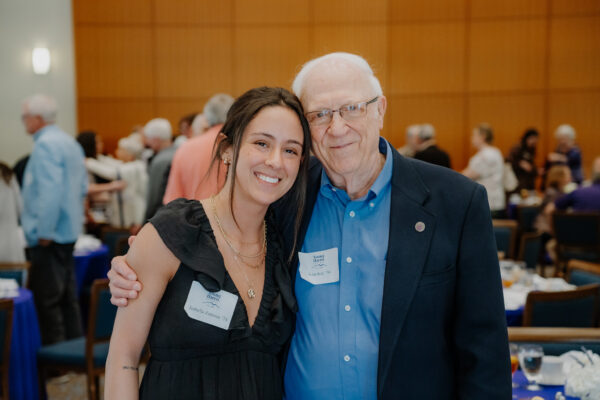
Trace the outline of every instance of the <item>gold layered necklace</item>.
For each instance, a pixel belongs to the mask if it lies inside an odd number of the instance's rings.
[[[240,261],[252,269],[258,269],[264,263],[264,256],[266,253],[266,222],[263,220],[263,241],[261,249],[258,253],[251,255],[245,255],[236,249],[231,240],[226,234],[222,225],[216,209],[216,204],[214,200],[214,195],[210,199],[212,211],[215,217],[215,221],[224,240],[232,252],[235,263],[242,274],[248,287],[247,293],[248,299],[254,299],[256,296],[256,292],[254,288],[254,285],[240,264]],[[244,260],[244,258],[251,259],[255,259],[261,257],[257,264],[252,264]]]

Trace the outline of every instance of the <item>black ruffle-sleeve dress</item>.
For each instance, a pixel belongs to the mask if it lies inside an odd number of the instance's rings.
[[[178,199],[164,207],[150,220],[166,245],[182,263],[169,283],[157,308],[148,338],[151,354],[140,388],[140,399],[198,399],[211,400],[223,399],[266,400],[283,398],[280,351],[292,332],[292,319],[296,304],[293,296],[290,277],[279,238],[272,224],[267,219],[267,246],[263,295],[254,325],[250,328],[245,307],[237,289],[226,270],[212,230],[202,205],[196,201]],[[183,309],[194,281],[198,282],[209,292],[225,291],[239,296],[227,330],[190,318]]]

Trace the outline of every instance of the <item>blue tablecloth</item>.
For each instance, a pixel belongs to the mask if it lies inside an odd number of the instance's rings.
[[[41,340],[36,312],[31,291],[21,288],[18,297],[14,298],[13,329],[12,328],[9,379],[10,400],[31,400],[39,398],[37,371],[37,363],[36,354],[41,345]]]
[[[524,308],[524,306],[514,310],[505,310],[506,317],[508,326],[522,326],[522,320]]]
[[[102,245],[99,249],[83,253],[77,252],[74,253],[77,291],[78,296],[81,296],[81,290],[87,286],[90,286],[95,279],[105,279],[110,266],[109,253],[107,245]]]
[[[537,391],[530,391],[525,388],[529,383],[521,370],[517,370],[513,377],[513,382],[520,386],[517,388],[513,388],[513,399],[528,399],[534,396],[539,396],[546,400],[554,400],[557,392],[561,392],[565,394],[564,390],[564,386],[541,386],[543,390]],[[569,400],[577,400],[580,398],[565,396]]]

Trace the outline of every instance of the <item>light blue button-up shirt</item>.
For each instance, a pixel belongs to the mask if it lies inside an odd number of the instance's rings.
[[[24,209],[21,219],[26,238],[29,246],[37,246],[39,238],[50,239],[58,243],[74,243],[82,230],[84,214],[84,199],[87,193],[88,179],[85,167],[83,150],[79,144],[69,135],[55,125],[47,125],[34,134],[34,147],[26,167],[23,180],[23,191]]]
[[[380,137],[380,152],[387,156],[382,170],[366,196],[352,202],[346,192],[333,186],[323,170],[321,185],[301,251],[305,253],[313,253],[334,248],[338,249],[339,282],[313,285],[296,274],[295,291],[299,308],[285,373],[285,391],[287,400],[368,400],[377,398],[377,377],[379,338],[385,267],[388,246],[392,167],[391,149],[389,143]]]

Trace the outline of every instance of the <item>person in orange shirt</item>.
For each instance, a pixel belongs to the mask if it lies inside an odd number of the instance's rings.
[[[196,199],[204,199],[216,194],[225,182],[226,169],[210,168],[214,150],[214,144],[226,118],[228,111],[234,100],[229,94],[215,94],[206,104],[203,111],[203,115],[209,127],[205,132],[194,132],[194,136],[179,147],[174,156],[163,201],[164,205],[177,198]]]

